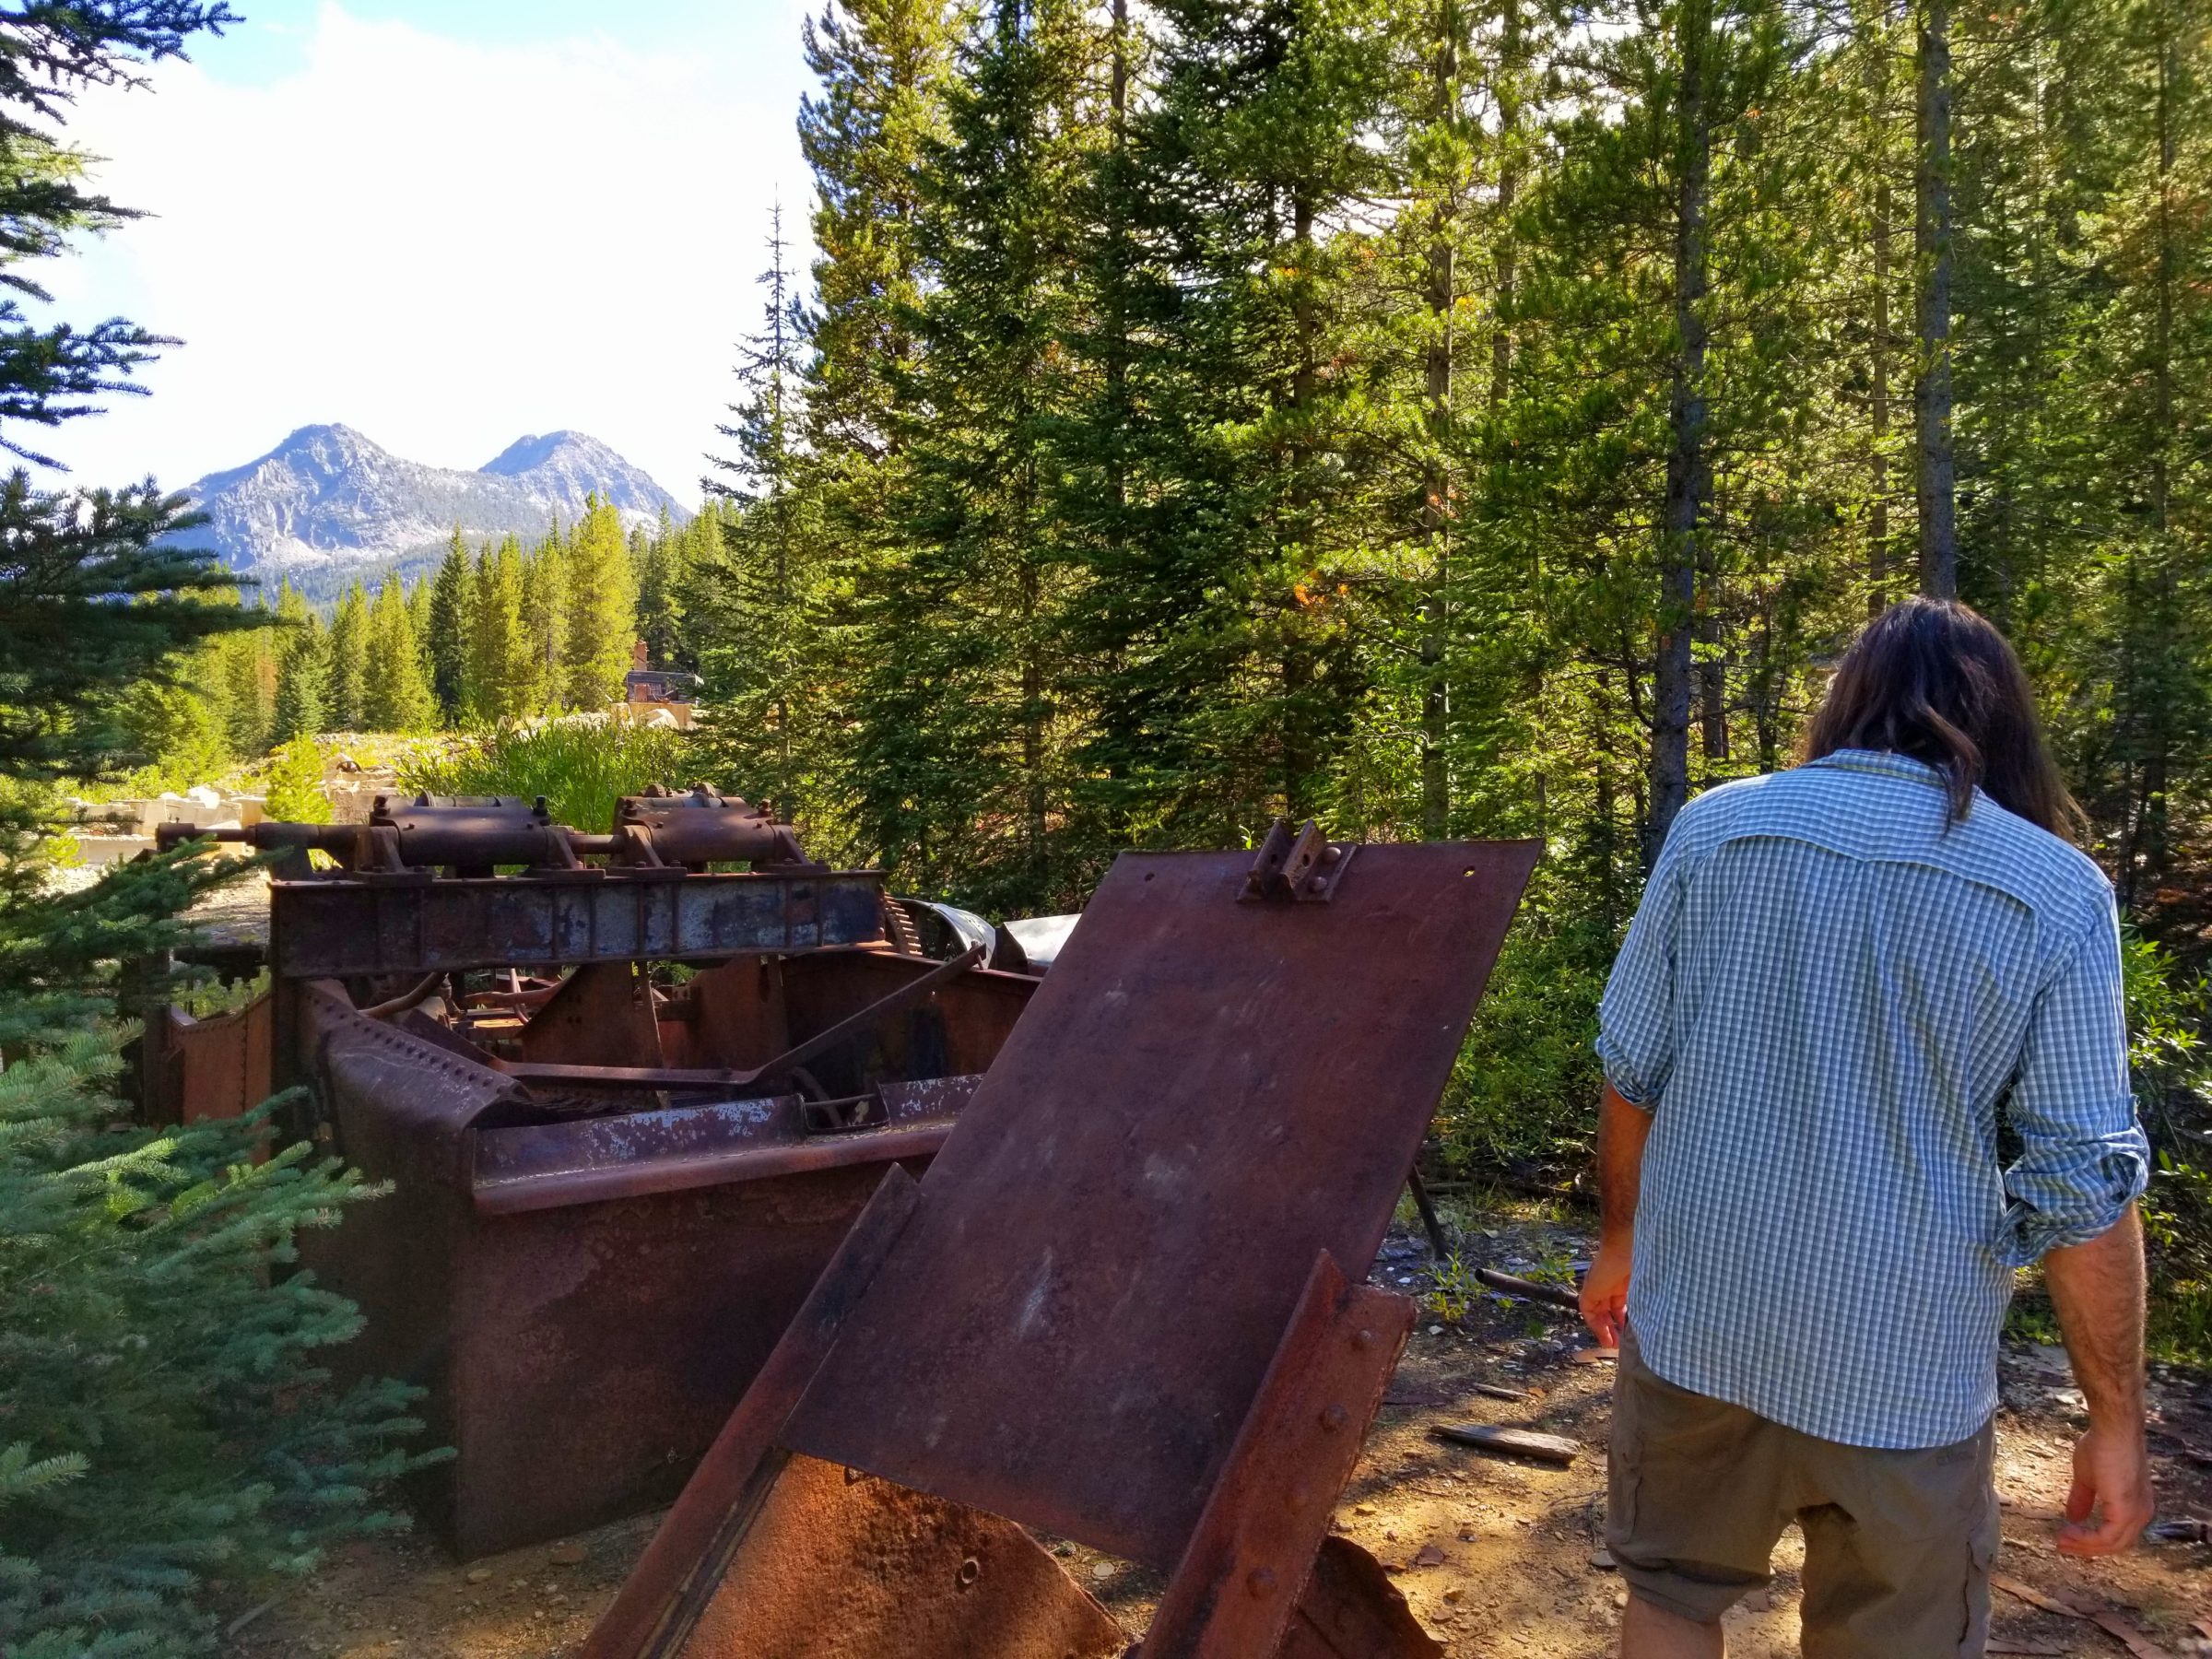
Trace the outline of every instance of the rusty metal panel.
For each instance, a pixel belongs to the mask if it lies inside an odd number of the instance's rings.
[[[846,1326],[791,1425],[790,1447],[1166,1568],[1180,1559],[1323,1250],[1357,1280],[1370,1266],[1538,850],[1529,842],[1366,846],[1324,902],[1240,902],[1253,863],[1244,853],[1127,854],[1117,861],[928,1174],[922,1212]]]
[[[155,1107],[159,1121],[189,1124],[200,1119],[236,1119],[271,1095],[272,1023],[271,999],[265,992],[237,1010],[195,1020],[168,1008],[158,1030],[159,1039],[147,1044],[149,1054],[159,1046],[165,1099]]]
[[[517,1038],[522,1058],[537,1063],[583,1062],[614,1065],[659,1067],[665,1064],[660,1030],[651,999],[651,989],[635,962],[590,962],[578,967],[524,1026]]]
[[[1293,1620],[1273,1659],[1441,1659],[1445,1649],[1419,1625],[1404,1597],[1371,1554],[1346,1538],[1332,1536],[1323,1543]]]
[[[865,943],[881,939],[880,877],[873,873],[697,875],[664,879],[586,873],[580,878],[319,878],[275,883],[271,903],[283,919],[271,929],[274,970],[283,978],[340,978],[502,967],[537,967],[641,959],[708,959]]]
[[[1050,1554],[1013,1523],[872,1478],[853,1479],[839,1466],[802,1457],[786,1465],[688,1641],[667,1651],[685,1659],[830,1659],[837,1655],[892,1655],[911,1659],[1118,1659],[1129,1644],[1112,1617],[1071,1580]]]
[[[1367,1286],[1351,1286],[1325,1253],[1320,1257],[1145,1640],[1147,1659],[1234,1659],[1272,1653],[1290,1626],[1311,1563],[1327,1533],[1335,1498],[1348,1478],[1414,1321],[1410,1299]]]
[[[452,1405],[455,1462],[443,1482],[443,1526],[465,1559],[577,1531],[673,1499],[772,1351],[884,1176],[887,1147],[879,1143],[866,1160],[775,1178],[729,1178],[716,1184],[508,1214],[474,1214],[457,1241],[442,1377]]]
[[[717,1591],[722,1574],[788,1457],[777,1444],[790,1414],[853,1310],[902,1237],[919,1205],[918,1188],[903,1170],[888,1171],[704,1455],[630,1575],[580,1651],[579,1659],[633,1659],[676,1653]]]

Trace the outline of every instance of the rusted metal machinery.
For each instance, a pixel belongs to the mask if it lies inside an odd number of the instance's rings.
[[[1171,1573],[1141,1659],[1406,1659],[1440,1653],[1372,1559],[1327,1527],[1415,1316],[1411,1300],[1363,1283],[1536,853],[1535,842],[1333,846],[1309,827],[1249,854],[1126,854],[1115,864],[922,1182],[890,1170],[584,1649],[591,1659],[1105,1659],[1127,1646],[1112,1620],[1024,1529],[1034,1526]]]
[[[262,823],[220,838],[298,853],[271,888],[267,1073],[312,1097],[286,1131],[318,1137],[393,1193],[300,1243],[304,1264],[361,1305],[368,1324],[342,1362],[427,1386],[428,1442],[453,1447],[455,1459],[426,1477],[419,1501],[465,1559],[571,1532],[665,1500],[679,1488],[888,1168],[924,1169],[1037,982],[986,969],[973,947],[945,962],[899,949],[877,873],[831,871],[808,862],[788,829],[742,802],[697,790],[625,799],[609,835],[582,834],[519,799],[382,799],[366,827]],[[323,874],[306,868],[311,848],[347,865]],[[229,1087],[217,1053],[200,1070]]]

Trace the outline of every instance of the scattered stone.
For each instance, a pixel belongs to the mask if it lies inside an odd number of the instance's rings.
[[[1464,1595],[1464,1588],[1456,1584],[1446,1589],[1441,1593],[1443,1601],[1455,1603]]]
[[[1607,1549],[1600,1548],[1590,1556],[1589,1559],[1591,1567],[1602,1571],[1617,1571],[1617,1562]]]
[[[586,1559],[586,1549],[581,1543],[565,1542],[555,1546],[548,1551],[547,1559],[550,1564],[562,1567],[574,1567],[582,1564]]]
[[[1375,1513],[1374,1505],[1362,1503],[1355,1505],[1353,1512],[1357,1515],[1367,1516]]]
[[[1624,1588],[1616,1591],[1613,1597],[1613,1605],[1618,1609],[1625,1609],[1629,1601],[1629,1592]]]
[[[465,1576],[469,1583],[482,1583],[490,1580],[493,1575],[491,1570],[486,1567],[477,1567],[468,1571]]]
[[[1090,1569],[1090,1576],[1097,1581],[1103,1581],[1113,1577],[1118,1570],[1113,1561],[1100,1560],[1093,1563]]]
[[[1423,1546],[1414,1558],[1413,1565],[1417,1567],[1433,1567],[1442,1565],[1447,1559],[1444,1551],[1433,1543]]]

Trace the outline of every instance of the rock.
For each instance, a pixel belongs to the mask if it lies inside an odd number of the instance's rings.
[[[565,1542],[555,1546],[548,1551],[547,1559],[551,1565],[565,1567],[580,1566],[586,1558],[586,1549],[581,1543]]]
[[[1413,1565],[1417,1567],[1433,1567],[1442,1565],[1446,1559],[1445,1552],[1433,1543],[1422,1546],[1414,1558]]]
[[[1617,1571],[1617,1562],[1608,1550],[1601,1548],[1589,1557],[1590,1565],[1594,1569],[1604,1571]]]
[[[1613,1605],[1618,1609],[1625,1609],[1629,1601],[1629,1592],[1624,1588],[1615,1592],[1613,1598]]]
[[[1464,1587],[1455,1585],[1446,1589],[1441,1593],[1443,1601],[1455,1603],[1460,1600],[1464,1594]]]
[[[1090,1570],[1090,1576],[1096,1581],[1102,1581],[1112,1578],[1118,1571],[1116,1564],[1111,1561],[1100,1560],[1093,1563]]]
[[[473,1583],[482,1583],[490,1580],[493,1575],[491,1570],[486,1567],[477,1567],[469,1570],[466,1574],[466,1582]]]
[[[1355,1515],[1365,1516],[1375,1513],[1374,1508],[1371,1504],[1356,1504],[1353,1511]]]

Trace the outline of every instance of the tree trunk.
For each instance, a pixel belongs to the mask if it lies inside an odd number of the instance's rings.
[[[1955,466],[1953,443],[1950,331],[1954,229],[1951,199],[1952,94],[1947,0],[1917,0],[1917,154],[1915,166],[1918,357],[1914,392],[1917,458],[1916,498],[1921,588],[1927,595],[1952,599],[1958,592]]]
[[[1865,24],[1872,40],[1866,54],[1871,105],[1866,159],[1877,173],[1870,230],[1872,266],[1869,343],[1869,514],[1866,559],[1868,618],[1879,616],[1891,600],[1888,446],[1890,428],[1890,289],[1894,202],[1885,140],[1893,116],[1887,0]]]
[[[1419,650],[1424,677],[1421,739],[1422,833],[1427,840],[1442,839],[1449,830],[1450,794],[1447,759],[1450,710],[1445,643],[1449,630],[1451,482],[1444,458],[1450,437],[1453,389],[1453,312],[1455,297],[1455,262],[1451,232],[1453,206],[1448,192],[1441,191],[1430,209],[1426,298],[1431,322],[1424,368],[1430,459],[1423,480],[1424,508],[1433,548]],[[1450,123],[1454,112],[1459,60],[1456,0],[1440,0],[1433,42],[1431,119],[1441,127]]]
[[[1688,797],[1688,742],[1692,696],[1692,643],[1700,534],[1711,491],[1704,389],[1707,330],[1702,306],[1708,284],[1706,232],[1711,153],[1708,72],[1712,49],[1711,0],[1681,0],[1677,26],[1681,80],[1677,114],[1676,150],[1677,206],[1675,229],[1675,319],[1677,336],[1669,414],[1669,445],[1662,535],[1650,756],[1643,854],[1646,870],[1654,864],[1674,819]]]

